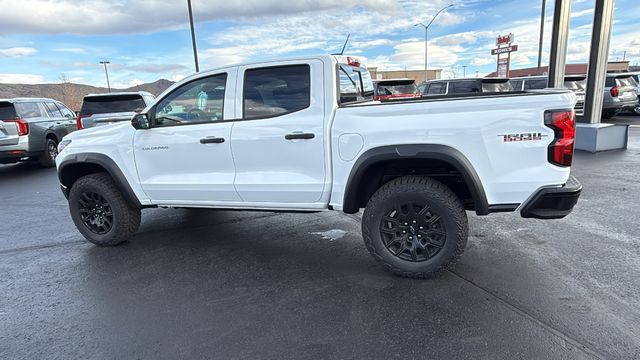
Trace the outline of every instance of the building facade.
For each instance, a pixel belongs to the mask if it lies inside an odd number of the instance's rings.
[[[415,80],[417,85],[425,81],[425,74],[424,70],[410,70],[388,71],[378,71],[376,67],[369,67],[368,69],[370,72],[372,79],[377,80],[393,79],[406,78]],[[429,69],[427,72],[427,80],[432,80],[441,78],[442,69]]]

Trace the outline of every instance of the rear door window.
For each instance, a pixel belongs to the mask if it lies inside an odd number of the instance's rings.
[[[13,104],[8,102],[0,102],[0,120],[13,120],[17,117],[17,113],[16,112]]]
[[[44,105],[49,117],[54,118],[60,118],[64,116],[62,114],[56,105],[52,102],[45,102]]]
[[[265,68],[249,69],[245,71],[244,84],[243,114],[245,119],[251,119],[272,117],[300,111],[310,106],[310,66],[306,65],[296,65]]]
[[[526,90],[533,89],[544,89],[548,87],[548,80],[546,79],[533,79],[529,80],[526,80],[524,85],[524,89]]]
[[[429,84],[427,92],[428,95],[440,95],[445,94],[446,88],[445,83],[441,82],[436,82],[438,83],[433,83]]]
[[[615,78],[611,77],[607,77],[605,82],[605,86],[608,87],[614,87],[616,86],[616,82]]]
[[[56,103],[57,106],[61,113],[63,117],[70,118],[74,118],[76,114],[64,105],[60,103]]]
[[[520,91],[522,90],[523,80],[509,80],[510,84],[511,83],[513,90],[514,91]]]
[[[33,118],[38,118],[47,117],[43,113],[41,108],[38,103],[34,102],[22,102],[14,104],[19,116],[26,119]]]
[[[98,96],[89,97],[85,97],[82,105],[81,112],[82,115],[89,116],[95,114],[115,113],[126,112],[134,112],[134,111],[143,109],[147,106],[141,96],[136,94],[130,95]]]
[[[450,91],[451,94],[480,93],[481,91],[476,81],[456,81],[450,83],[450,88],[452,88]]]

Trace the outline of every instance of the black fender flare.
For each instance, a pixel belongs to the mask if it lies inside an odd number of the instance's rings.
[[[79,153],[68,156],[58,167],[58,177],[60,182],[67,190],[62,190],[68,197],[68,191],[73,183],[79,177],[74,174],[74,169],[83,164],[94,164],[104,168],[111,177],[118,188],[128,202],[133,206],[139,209],[143,207],[126,178],[113,159],[103,154],[97,153]]]
[[[434,144],[410,144],[406,145],[392,145],[373,148],[368,150],[358,157],[351,171],[345,189],[343,204],[343,211],[347,213],[353,213],[359,210],[357,203],[357,187],[369,167],[381,161],[397,159],[430,159],[444,161],[450,164],[460,173],[470,192],[474,202],[475,212],[479,215],[488,215],[490,211],[483,185],[471,162],[459,151],[449,146]]]

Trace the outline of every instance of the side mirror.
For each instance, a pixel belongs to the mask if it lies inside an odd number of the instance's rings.
[[[147,115],[145,114],[138,114],[134,115],[131,121],[132,126],[136,129],[149,129],[150,127],[150,123]]]

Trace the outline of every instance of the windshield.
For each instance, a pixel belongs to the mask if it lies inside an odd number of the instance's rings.
[[[96,96],[92,97],[85,97],[81,110],[82,115],[102,114],[107,113],[132,112],[136,110],[144,109],[146,105],[143,99],[140,95],[133,94],[133,95]]]

